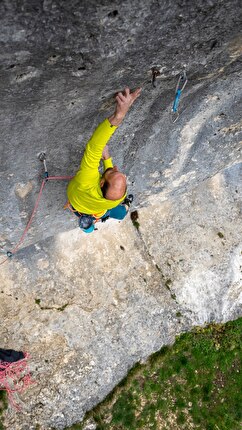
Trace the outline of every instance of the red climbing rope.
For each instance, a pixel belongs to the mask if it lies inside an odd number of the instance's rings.
[[[6,362],[0,361],[0,390],[6,390],[10,404],[17,410],[21,410],[21,409],[16,399],[16,394],[21,393],[27,389],[31,385],[35,383],[31,376],[28,365],[28,361],[30,357],[29,353],[24,353],[24,358],[15,362]]]
[[[14,254],[16,253],[24,239],[29,229],[38,207],[41,196],[44,188],[48,180],[69,180],[73,178],[73,176],[51,176],[42,180],[42,182],[38,196],[33,210],[27,225],[19,241],[16,245],[12,251],[8,251],[7,256],[8,254],[8,257],[0,263],[0,265],[4,264],[8,259],[10,257]]]

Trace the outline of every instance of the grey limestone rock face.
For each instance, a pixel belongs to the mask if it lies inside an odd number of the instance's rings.
[[[211,322],[223,322],[241,316],[242,223],[241,218],[242,177],[241,66],[242,44],[241,31],[241,6],[239,1],[135,1],[37,1],[2,1],[0,5],[0,39],[2,43],[0,54],[1,191],[0,242],[3,262],[6,251],[14,248],[23,233],[36,201],[43,176],[43,166],[37,155],[42,151],[46,152],[48,170],[50,175],[73,175],[78,167],[86,142],[99,122],[110,114],[114,106],[113,95],[126,86],[143,88],[141,96],[112,138],[110,146],[115,163],[127,174],[129,190],[135,197],[131,210],[137,210],[139,229],[134,227],[129,216],[122,222],[110,220],[89,236],[81,232],[73,215],[63,210],[66,199],[66,181],[49,181],[46,185],[35,217],[20,249],[13,257],[0,266],[1,347],[25,350],[31,354],[31,370],[36,383],[21,396],[21,413],[9,408],[5,414],[5,427],[12,430],[62,429],[82,420],[85,413],[103,399],[137,362],[142,361],[165,344],[173,344],[176,335],[193,327]],[[173,123],[171,112],[178,76],[185,67],[189,80],[181,96],[178,119]],[[161,72],[153,88],[151,70],[155,65]]]

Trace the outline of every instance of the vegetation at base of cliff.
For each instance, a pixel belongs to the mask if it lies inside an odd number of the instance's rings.
[[[242,398],[241,391],[242,383],[240,363],[241,359],[242,329],[242,318],[222,325],[214,324],[204,328],[196,328],[191,332],[180,335],[173,346],[163,348],[158,352],[152,355],[144,365],[137,365],[130,371],[128,375],[113,391],[106,399],[87,415],[83,423],[71,427],[68,429],[83,429],[86,422],[96,422],[96,430],[134,430],[139,429],[168,430],[187,430],[191,429],[204,430],[241,430],[242,408]]]
[[[0,391],[0,430],[3,430],[4,428],[3,424],[3,420],[2,416],[3,412],[7,407],[7,396],[5,391],[1,390]]]

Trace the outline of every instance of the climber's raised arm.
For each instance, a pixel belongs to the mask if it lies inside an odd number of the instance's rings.
[[[138,98],[141,92],[141,88],[136,89],[135,91],[131,93],[129,88],[125,88],[124,92],[119,92],[116,96],[116,102],[117,102],[115,111],[113,115],[112,115],[108,118],[110,123],[115,126],[119,126],[124,118],[129,109],[137,98]]]
[[[125,201],[127,190],[127,184],[126,175],[119,171],[118,167],[113,165],[107,145],[112,135],[121,123],[131,106],[141,93],[140,87],[132,93],[129,88],[125,88],[123,92],[118,92],[116,96],[116,104],[114,113],[103,121],[96,129],[87,144],[81,162],[79,170],[69,184],[67,191],[68,198],[71,205],[75,212],[87,216],[91,215],[91,219],[102,218],[105,214],[110,212],[109,216],[118,219],[123,219],[127,212],[126,208],[121,203]],[[105,172],[101,175],[99,171],[99,163],[102,157]],[[118,214],[111,211],[115,208],[118,208]]]

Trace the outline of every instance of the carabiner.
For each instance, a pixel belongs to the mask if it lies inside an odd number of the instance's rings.
[[[179,114],[178,111],[178,107],[182,91],[183,91],[186,85],[188,80],[187,79],[186,72],[185,70],[180,74],[176,88],[175,98],[173,103],[172,110],[172,114],[174,114],[176,115],[173,115],[172,122],[175,122],[178,118]]]
[[[185,72],[185,70],[180,74],[179,78],[176,88],[176,93],[178,90],[183,91],[183,89],[184,89],[187,82],[186,70]]]
[[[49,175],[48,172],[46,162],[46,154],[43,152],[42,152],[38,154],[38,158],[42,163],[43,161],[44,169],[44,177],[47,183]]]

